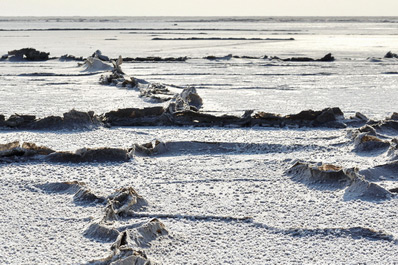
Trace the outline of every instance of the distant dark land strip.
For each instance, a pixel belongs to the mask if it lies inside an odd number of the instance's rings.
[[[40,29],[29,28],[25,29],[0,29],[0,31],[239,31],[270,32],[300,32],[303,30],[277,29],[233,29],[203,28],[42,28]]]
[[[232,37],[224,38],[218,37],[202,38],[198,37],[184,38],[166,38],[154,37],[156,38],[152,38],[152,40],[171,40],[175,41],[188,40],[218,40],[225,40],[230,41],[228,40],[236,41],[240,40],[245,41],[292,41],[296,39],[292,38],[240,38]]]

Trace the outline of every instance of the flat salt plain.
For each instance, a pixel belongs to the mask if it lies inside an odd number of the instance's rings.
[[[349,134],[350,129],[272,128],[117,127],[90,130],[56,131],[30,131],[0,130],[0,144],[14,141],[31,142],[61,151],[73,151],[83,147],[112,147],[123,148],[157,139],[167,142],[185,142],[189,143],[162,155],[147,157],[135,157],[126,163],[84,163],[78,164],[35,162],[0,164],[0,264],[82,264],[108,255],[112,242],[96,241],[83,235],[92,221],[103,215],[103,206],[74,203],[72,194],[47,193],[37,187],[41,184],[66,181],[83,181],[98,194],[108,194],[121,187],[131,186],[150,203],[144,214],[158,217],[165,225],[170,234],[157,240],[144,250],[150,258],[163,264],[392,264],[398,262],[397,199],[383,200],[350,200],[345,195],[345,189],[309,186],[294,180],[286,172],[296,160],[329,163],[346,167],[371,168],[390,161],[386,153],[357,153]],[[262,18],[234,20],[195,18],[173,18],[153,19],[113,18],[105,24],[97,19],[60,21],[28,19],[35,28],[104,27],[149,29],[126,35],[135,30],[67,31],[2,31],[0,49],[4,54],[9,50],[31,46],[58,56],[68,53],[78,56],[90,56],[97,48],[110,57],[189,56],[187,62],[147,63],[123,63],[123,70],[134,77],[170,85],[177,92],[187,85],[195,86],[204,102],[203,111],[219,114],[240,114],[249,109],[285,114],[296,113],[309,108],[319,110],[328,107],[340,107],[347,117],[359,111],[374,119],[382,119],[396,111],[398,59],[368,59],[368,57],[383,57],[388,50],[398,53],[396,23],[369,19],[340,21],[297,18],[290,21],[281,20],[274,22]],[[59,115],[73,108],[84,111],[92,110],[98,114],[119,108],[152,106],[157,105],[138,97],[138,91],[98,85],[99,74],[86,76],[77,63],[51,60],[44,62],[0,62],[1,81],[0,112],[8,116],[14,113],[44,116]],[[232,59],[211,61],[201,58],[209,55],[224,56],[231,53],[235,55],[292,57],[303,56],[318,58],[331,51],[336,58],[336,62],[285,62],[263,59]],[[154,34],[166,38],[200,36],[197,31],[220,37],[294,37],[295,41],[153,41]],[[390,235],[394,240],[381,240],[350,231],[354,228],[371,229]],[[387,189],[398,187],[397,175],[376,182]],[[26,22],[2,21],[1,28],[27,29]],[[116,221],[117,227],[151,220],[145,217]],[[222,30],[196,30],[205,28],[234,29],[245,28],[253,31]],[[230,220],[222,217],[251,217],[251,220]],[[175,26],[191,30],[159,30]],[[198,147],[196,141],[209,143]]]

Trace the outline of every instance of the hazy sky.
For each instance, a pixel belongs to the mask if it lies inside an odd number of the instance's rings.
[[[0,16],[69,16],[73,15],[78,16],[113,16],[117,15],[124,16],[214,16],[218,15],[223,16],[313,16],[398,16],[398,0],[281,0],[0,0]]]

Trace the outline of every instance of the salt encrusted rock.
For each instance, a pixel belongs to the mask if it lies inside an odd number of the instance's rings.
[[[342,167],[337,166],[329,164],[313,164],[300,162],[296,162],[287,172],[288,174],[292,175],[294,180],[308,184],[325,184],[335,186],[343,187],[352,181],[352,175],[347,175],[344,171]]]
[[[372,127],[368,125],[365,125],[358,129],[358,132],[365,133],[368,133],[366,134],[375,136],[377,135],[376,130]]]
[[[137,108],[133,108],[119,109],[116,111],[112,111],[105,113],[102,117],[102,121],[107,124],[111,126],[146,126],[161,125],[162,115],[165,111],[163,107],[150,107],[148,108],[139,109]]]
[[[123,59],[123,61],[128,62],[134,61],[139,62],[185,62],[190,57],[168,57],[164,58],[160,57],[148,56],[150,57],[140,57],[132,58],[128,57]]]
[[[387,149],[386,150],[390,147],[390,143],[387,141],[382,140],[379,138],[366,132],[357,135],[354,141],[355,148],[354,150],[359,152],[366,151],[371,151],[383,149]]]
[[[284,61],[301,62],[310,62],[314,61],[331,62],[335,60],[335,59],[330,52],[323,57],[319,59],[315,59],[307,57],[294,57],[290,58],[282,59]],[[274,59],[279,59],[278,57],[274,57]]]
[[[285,116],[283,122],[289,125],[309,126],[314,127],[318,127],[322,126],[323,127],[340,128],[344,128],[347,126],[341,121],[344,117],[343,112],[338,108],[326,108],[321,111],[305,110],[297,114],[293,114]]]
[[[62,55],[59,59],[61,61],[84,61],[84,58],[82,57],[77,57],[73,55],[65,54],[66,55]]]
[[[129,229],[121,233],[116,241],[112,246],[112,249],[116,249],[123,245],[127,245],[131,247],[149,248],[151,246],[151,242],[162,236],[168,235],[169,233],[166,228],[164,224],[155,218],[146,223],[143,225],[133,229]]]
[[[101,123],[98,117],[92,111],[86,112],[77,111],[72,109],[72,110],[63,114],[63,117],[53,116],[46,117],[35,121],[28,126],[33,129],[89,129],[100,126]]]
[[[357,168],[348,168],[348,169],[329,164],[314,164],[298,162],[287,171],[288,174],[292,175],[293,179],[307,185],[313,187],[317,187],[321,186],[321,189],[329,188],[336,189],[342,189],[346,187],[344,198],[346,200],[358,199],[367,200],[382,200],[391,198],[391,192],[376,184],[365,180],[364,176],[360,175]]]
[[[125,149],[111,148],[93,148],[95,149],[87,148],[82,148],[75,151],[74,153],[70,152],[58,152],[50,154],[47,158],[49,161],[56,162],[68,162],[72,163],[93,162],[124,162],[130,160],[130,156],[129,152]]]
[[[60,182],[41,184],[37,186],[45,191],[49,192],[64,193],[70,193],[70,194],[74,193],[73,199],[75,203],[81,203],[79,204],[88,203],[104,203],[107,199],[104,197],[98,196],[92,192],[89,188],[87,188],[85,182],[73,181],[66,182]]]
[[[393,120],[387,119],[389,120],[385,120],[376,122],[368,122],[368,125],[374,128],[377,132],[379,131],[385,133],[390,133],[397,134],[398,132],[398,120]]]
[[[391,115],[390,119],[393,120],[398,120],[398,113],[396,112],[395,112]]]
[[[24,49],[17,50],[13,50],[8,52],[8,59],[11,60],[25,60],[23,59],[30,61],[44,61],[49,59],[49,53],[39,51],[33,48],[22,48]]]
[[[102,125],[99,119],[92,111],[87,112],[83,112],[72,110],[68,112],[63,114],[63,117],[55,116],[49,116],[44,118],[38,119],[33,115],[22,115],[16,114],[12,115],[6,120],[0,122],[0,124],[6,127],[18,129],[83,129],[89,129]]]
[[[153,263],[142,250],[135,250],[132,248],[124,246],[121,246],[121,247],[113,251],[111,255],[106,258],[89,262],[89,264],[94,265],[154,265],[157,263]]]
[[[7,126],[13,128],[26,126],[34,121],[37,118],[33,115],[23,115],[16,114],[12,115],[3,123]]]
[[[135,144],[133,148],[135,154],[138,155],[151,155],[164,153],[166,150],[166,144],[158,140],[156,140],[143,144]]]
[[[184,89],[181,93],[175,96],[170,103],[167,109],[168,112],[172,113],[191,110],[193,111],[197,111],[201,108],[203,104],[203,100],[202,99],[199,95],[194,87],[189,87]]]
[[[14,161],[23,161],[23,159],[28,159],[34,156],[45,156],[55,152],[55,151],[49,148],[42,146],[37,146],[36,144],[32,143],[25,142],[21,144],[19,141],[9,143],[5,144],[0,144],[0,155],[1,161],[11,162]]]
[[[150,84],[142,86],[140,86],[140,97],[143,97],[148,98],[156,102],[163,102],[171,100],[174,94],[170,92],[170,90],[164,85],[156,83],[150,83]]]
[[[382,179],[394,179],[394,180],[398,179],[398,161],[396,160],[384,164],[378,165],[374,167],[366,169],[360,171],[361,174],[364,175],[367,180],[376,181],[378,181]]]
[[[90,224],[90,225],[84,233],[85,237],[97,240],[99,240],[107,242],[113,242],[117,239],[120,234],[120,232],[116,229],[112,223],[102,222],[104,221],[100,221],[98,222],[96,221]]]
[[[137,247],[147,248],[151,246],[151,241],[153,241],[162,236],[168,235],[169,233],[166,229],[165,225],[157,219],[155,219],[157,218],[153,219],[149,222],[141,226],[136,229],[127,230],[126,232],[128,233],[129,237],[134,243]]]
[[[331,62],[335,60],[335,58],[331,55],[333,54],[329,53],[327,54],[323,57],[322,58],[317,60],[318,61],[327,62]]]
[[[203,59],[212,60],[229,60],[233,58],[233,55],[231,54],[229,54],[225,56],[215,56],[211,55],[209,56],[203,57]]]
[[[388,51],[384,57],[385,58],[398,58],[398,54],[394,53],[393,54],[390,50],[389,53]]]
[[[102,196],[99,196],[94,193],[89,189],[83,186],[75,193],[73,198],[75,203],[104,203],[106,200],[106,198]]]
[[[117,190],[112,194],[108,198],[108,203],[105,210],[105,216],[104,220],[109,221],[116,220],[118,216],[125,215],[130,211],[138,210],[143,208],[147,206],[148,202],[141,196],[131,187],[128,187]]]
[[[381,200],[390,199],[392,196],[391,192],[378,185],[374,183],[369,182],[363,179],[357,178],[351,184],[346,190],[345,192],[344,199],[349,200],[354,199],[377,200]]]
[[[356,118],[357,118],[364,121],[368,121],[369,120],[368,117],[367,117],[363,114],[359,112],[356,112],[355,117]]]
[[[110,61],[109,57],[102,54],[103,53],[99,50],[96,50],[92,55],[92,57],[100,59],[102,61]]]
[[[163,224],[157,219],[153,219],[145,224],[136,228],[126,230],[121,233],[119,233],[117,239],[111,247],[112,253],[107,258],[96,261],[92,261],[91,264],[115,264],[122,265],[126,264],[147,265],[154,264],[146,255],[144,251],[135,249],[138,247],[143,248],[147,248],[151,246],[151,242],[162,236],[168,235],[168,232]],[[99,229],[94,229],[96,225],[93,225],[94,232],[97,233],[102,230],[105,236],[110,233],[110,237],[116,236],[116,231],[108,230],[103,228]]]

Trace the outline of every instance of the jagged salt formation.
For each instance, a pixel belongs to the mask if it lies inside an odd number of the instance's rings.
[[[119,56],[118,60],[114,61],[112,60],[113,67],[112,72],[108,75],[101,75],[99,83],[103,85],[114,85],[118,87],[123,87],[136,89],[140,91],[140,97],[146,98],[151,100],[155,102],[164,102],[170,100],[174,94],[164,85],[156,83],[150,83],[144,80],[134,78],[134,77],[126,75],[122,70],[121,67],[123,60],[121,56]]]

